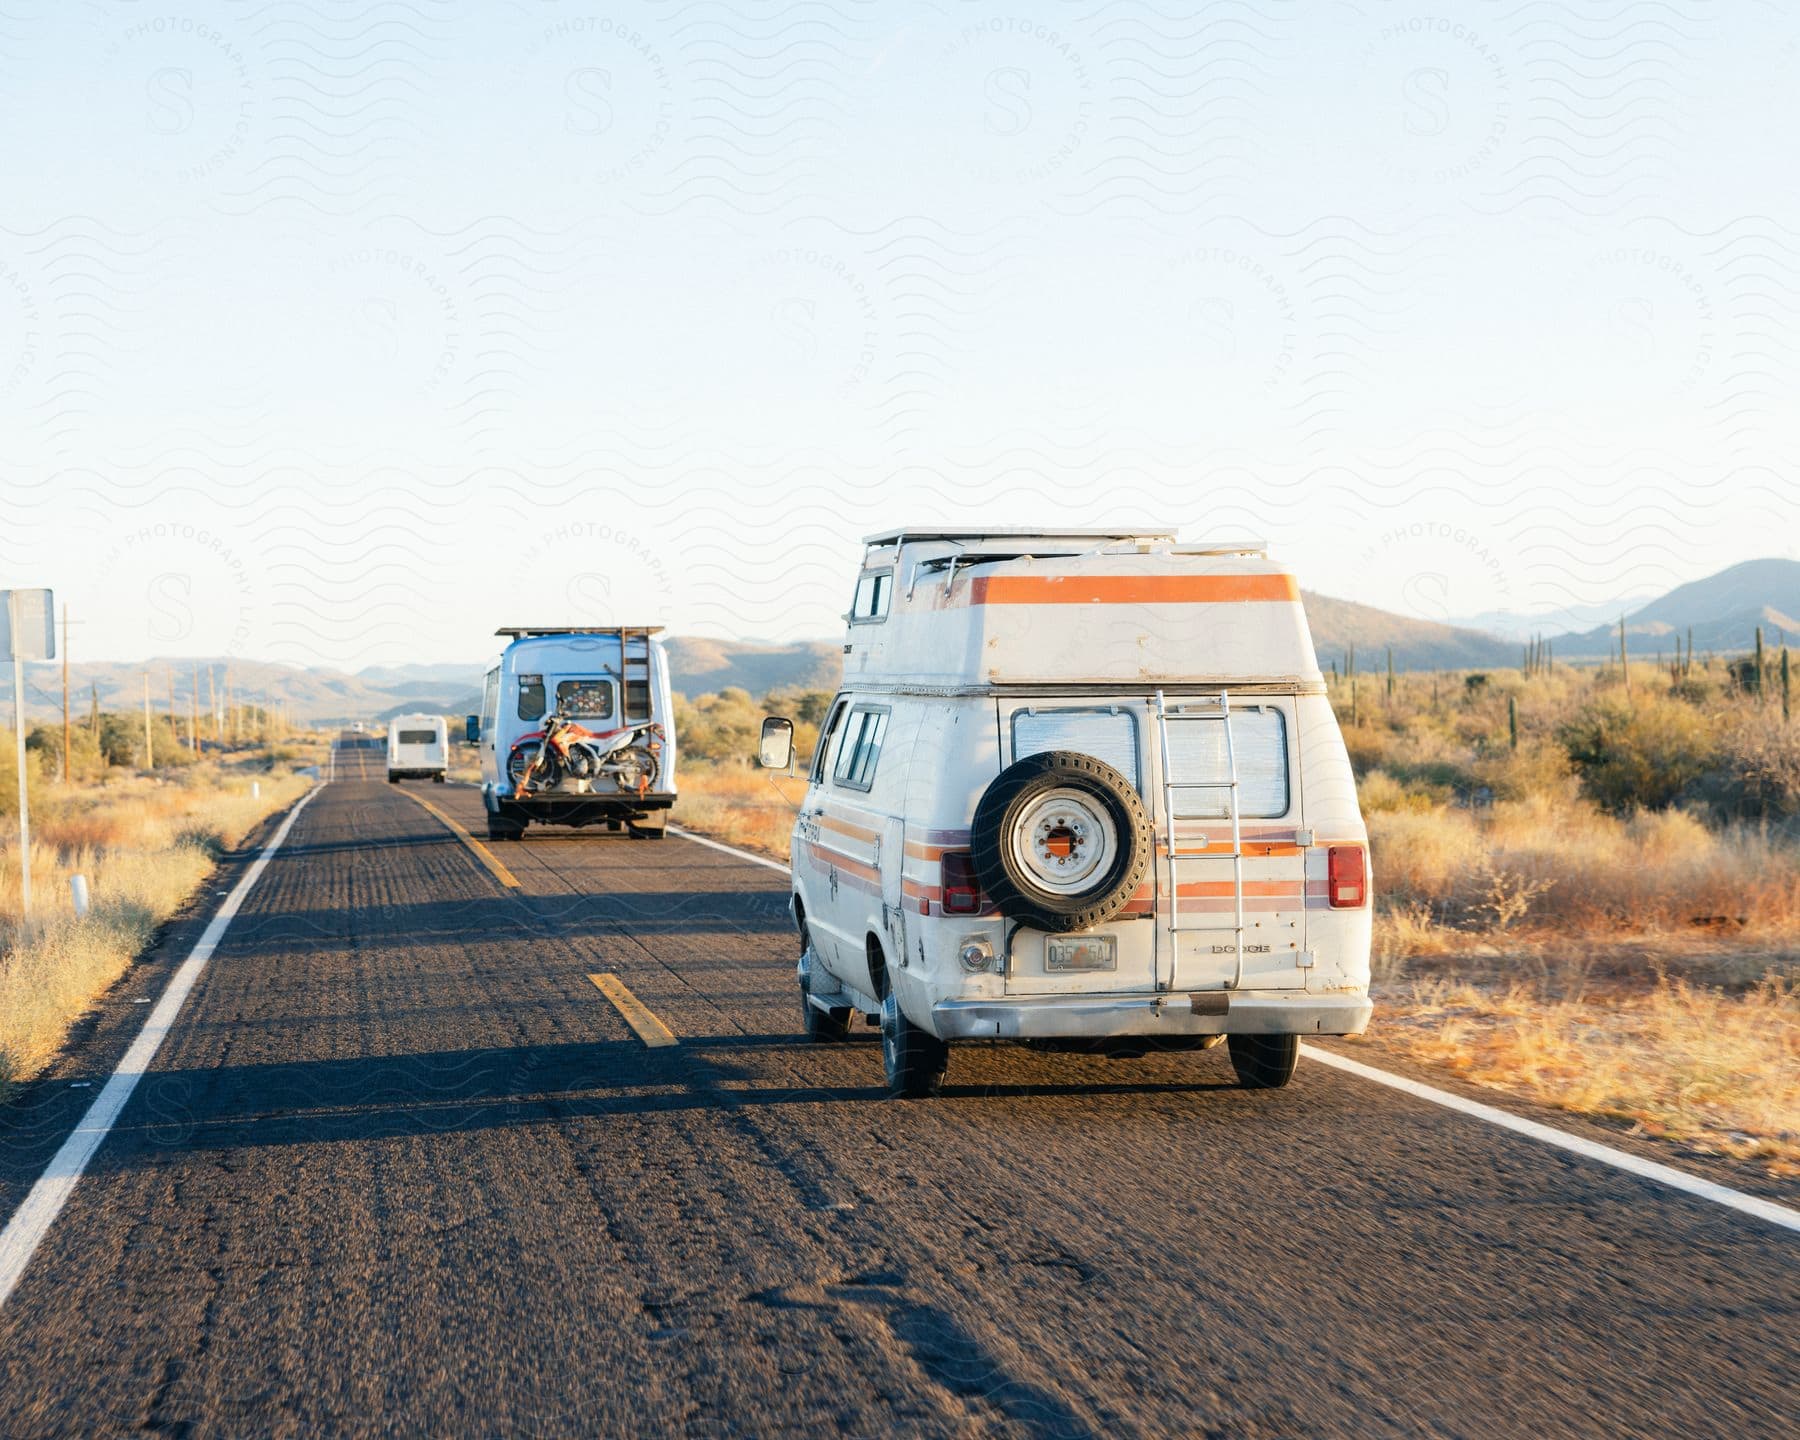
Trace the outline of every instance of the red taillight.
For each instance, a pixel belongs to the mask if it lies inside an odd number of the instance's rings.
[[[1328,899],[1330,908],[1359,908],[1365,903],[1367,891],[1364,847],[1358,845],[1328,846]]]
[[[953,851],[942,854],[942,907],[945,914],[974,915],[980,912],[982,899],[970,852]]]

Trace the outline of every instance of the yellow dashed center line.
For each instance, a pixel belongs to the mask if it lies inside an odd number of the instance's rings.
[[[589,974],[589,979],[611,1002],[634,1032],[647,1047],[658,1048],[678,1045],[678,1041],[673,1032],[630,991],[617,975],[611,973]]]
[[[446,826],[506,888],[521,889],[519,880],[488,849],[455,820],[417,794],[401,787],[400,792],[416,802]]]

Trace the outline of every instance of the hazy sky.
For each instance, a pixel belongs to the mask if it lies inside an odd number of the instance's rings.
[[[1561,610],[1654,592],[1753,555],[1799,555],[1800,15],[1759,0],[1502,0],[1498,3],[874,3],[870,0],[582,5],[569,0],[154,4],[146,0],[5,0],[0,41],[0,584],[51,584],[74,608],[83,658],[202,653],[342,665],[481,657],[497,623],[626,620],[721,636],[784,638],[835,633],[863,533],[904,522],[1173,522],[1190,535],[1264,535],[1310,587],[1429,618]]]

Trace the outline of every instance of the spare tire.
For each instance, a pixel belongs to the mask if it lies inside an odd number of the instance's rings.
[[[971,832],[972,860],[982,888],[1002,914],[1037,929],[1059,933],[1081,930],[1105,923],[1123,910],[1147,877],[1153,847],[1151,826],[1143,803],[1130,779],[1098,758],[1075,752],[1053,751],[1027,756],[1000,772],[977,805]]]

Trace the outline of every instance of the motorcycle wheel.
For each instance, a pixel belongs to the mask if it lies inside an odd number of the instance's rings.
[[[536,744],[524,744],[514,748],[508,759],[507,773],[515,794],[523,789],[530,790],[548,788],[551,778],[551,773],[548,766],[538,766],[540,747]],[[531,773],[535,765],[539,771],[534,777]]]
[[[613,778],[620,790],[629,793],[639,793],[654,788],[661,770],[656,754],[647,747],[635,746],[618,753],[614,760]]]

